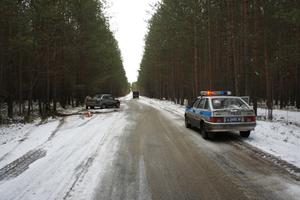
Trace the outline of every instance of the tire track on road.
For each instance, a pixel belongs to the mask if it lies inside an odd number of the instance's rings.
[[[6,180],[17,177],[18,176],[28,169],[30,165],[41,158],[46,156],[47,152],[47,151],[43,149],[45,145],[49,142],[55,137],[56,133],[60,131],[63,126],[65,122],[65,117],[64,117],[60,119],[59,123],[52,133],[51,134],[46,141],[39,145],[35,148],[29,151],[15,160],[6,165],[0,169],[0,181]],[[6,158],[13,151],[20,145],[18,144],[13,150],[7,153],[2,157],[1,156],[0,162]],[[92,118],[85,122],[85,124],[89,122]],[[25,140],[21,142],[21,143],[25,141]]]
[[[89,169],[92,165],[97,154],[97,151],[93,156],[89,157],[86,161],[82,162],[76,169],[75,174],[75,179],[71,185],[71,186],[68,190],[63,198],[63,200],[65,200],[72,197],[72,190],[73,192],[75,188],[77,183],[82,181],[83,180],[85,175],[88,171]]]
[[[19,158],[15,160],[7,165],[0,169],[0,181],[1,181],[16,177],[21,174],[28,169],[31,164],[37,160],[46,156],[46,151],[42,149],[36,149],[28,152]]]
[[[92,166],[95,160],[99,153],[102,149],[104,144],[107,139],[107,138],[111,133],[114,130],[110,129],[110,130],[105,132],[107,133],[103,135],[97,144],[97,147],[93,154],[85,160],[80,163],[76,168],[74,172],[73,179],[73,180],[70,185],[71,185],[63,197],[64,200],[72,198],[72,194],[76,191],[76,187],[81,187],[80,184],[84,179],[89,170]],[[118,121],[125,115],[118,115],[120,116],[116,116],[116,119],[114,123],[118,123]]]

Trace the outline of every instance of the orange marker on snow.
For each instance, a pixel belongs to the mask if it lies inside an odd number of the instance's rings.
[[[89,111],[85,113],[85,117],[92,117],[92,113]]]

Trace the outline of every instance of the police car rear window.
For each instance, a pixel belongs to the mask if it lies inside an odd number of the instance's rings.
[[[212,107],[215,109],[235,109],[248,108],[247,104],[244,103],[241,99],[237,98],[212,98],[211,103],[212,101]]]

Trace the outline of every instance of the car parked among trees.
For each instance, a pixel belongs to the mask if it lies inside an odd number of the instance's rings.
[[[85,100],[86,105],[86,109],[90,108],[93,109],[96,107],[100,107],[102,109],[114,107],[119,108],[120,106],[120,101],[114,97],[110,94],[97,94],[93,97],[86,97],[86,102]]]

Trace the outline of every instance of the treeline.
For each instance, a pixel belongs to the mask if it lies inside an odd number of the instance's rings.
[[[145,95],[157,98],[165,98],[181,102],[185,98],[191,99],[199,95],[200,90],[231,90],[236,95],[249,95],[256,106],[257,100],[264,100],[270,110],[277,103],[281,108],[290,105],[300,107],[300,0],[294,0],[170,0],[164,0],[158,6],[157,11],[149,22],[149,31],[146,37],[145,49],[139,74],[138,82]]]
[[[18,105],[17,115],[30,116],[34,105],[38,105],[39,113],[43,116],[47,116],[56,112],[58,103],[63,107],[69,104],[76,106],[83,103],[86,95],[102,92],[112,93],[117,96],[125,94],[128,89],[128,83],[123,67],[119,47],[109,27],[108,22],[103,13],[103,4],[97,0],[0,0],[0,108],[6,105],[8,117],[13,117],[14,107]]]

